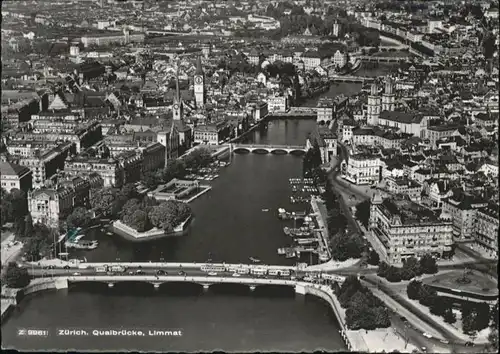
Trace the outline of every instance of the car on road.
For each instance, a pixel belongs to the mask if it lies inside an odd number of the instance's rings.
[[[166,273],[165,271],[160,269],[161,270],[157,270],[156,274],[159,275],[167,275],[167,271]]]
[[[141,269],[137,269],[136,272],[136,274],[144,274],[144,271]]]
[[[465,342],[465,346],[470,347],[472,347],[476,345],[472,342],[470,341],[466,341],[468,342]]]
[[[178,272],[178,275],[183,276],[187,274],[185,272],[181,270],[181,271]]]
[[[433,336],[428,333],[424,332],[423,335],[424,337],[429,338],[433,338]]]
[[[76,272],[72,274],[74,275],[72,276],[79,276],[82,274],[78,272]]]
[[[422,346],[421,349],[422,352],[425,353],[427,352],[427,348],[424,346]]]
[[[133,271],[129,271],[128,274],[130,275],[134,275],[135,273]]]
[[[235,277],[239,277],[242,276],[238,273],[233,273],[232,276]]]
[[[208,275],[211,276],[216,276],[219,275],[215,272],[209,272]]]

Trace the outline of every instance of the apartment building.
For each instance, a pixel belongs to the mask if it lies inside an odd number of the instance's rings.
[[[60,170],[64,170],[64,163],[66,158],[70,155],[76,153],[76,148],[74,144],[70,142],[66,142],[60,144],[54,148],[44,152],[39,151],[32,156],[26,157],[19,159],[19,165],[29,168],[32,172],[32,176],[33,188],[40,188],[46,184],[44,183]]]
[[[371,243],[381,260],[391,265],[399,265],[406,259],[413,257],[419,258],[426,254],[430,254],[436,257],[445,258],[449,257],[453,243],[452,221],[444,214],[438,217],[433,211],[413,202],[407,197],[398,195],[391,198],[383,199],[378,193],[373,196],[371,203],[370,222]]]
[[[491,202],[485,207],[477,209],[474,228],[474,243],[472,244],[473,248],[480,252],[485,258],[498,259],[498,242],[499,220],[498,216],[499,214],[499,204]]]
[[[382,165],[379,156],[359,153],[349,156],[349,162],[343,161],[341,167],[342,177],[352,183],[359,185],[368,184],[372,184],[380,182],[382,178]]]
[[[487,202],[468,194],[459,195],[453,196],[443,200],[442,210],[451,216],[452,220],[454,241],[457,242],[472,241],[474,234],[475,222],[477,210],[488,206]]]
[[[5,161],[6,162],[0,162],[0,174],[1,188],[9,192],[13,189],[17,189],[22,190],[26,192],[32,188],[32,177],[33,173],[29,168],[20,165]]]

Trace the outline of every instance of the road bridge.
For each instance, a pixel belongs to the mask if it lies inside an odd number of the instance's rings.
[[[337,75],[339,76],[333,76],[329,79],[333,82],[345,82],[360,83],[371,82],[375,80],[375,78],[371,77],[353,76],[349,76],[347,75],[343,76]]]
[[[302,153],[306,152],[305,146],[280,145],[275,145],[271,144],[267,145],[261,144],[257,145],[251,144],[233,144],[232,150],[234,151],[243,150],[241,151],[255,152],[278,153]]]
[[[368,62],[376,62],[395,63],[407,61],[410,58],[406,56],[362,56],[358,57],[363,61]]]

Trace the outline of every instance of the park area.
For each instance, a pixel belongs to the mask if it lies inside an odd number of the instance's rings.
[[[423,279],[423,283],[433,287],[440,288],[486,296],[498,296],[498,288],[497,281],[486,275],[474,270],[469,270],[465,272],[460,270],[457,270]]]

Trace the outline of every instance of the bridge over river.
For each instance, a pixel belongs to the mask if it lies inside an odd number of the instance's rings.
[[[232,150],[235,151],[241,150],[251,152],[279,153],[306,153],[306,147],[304,146],[282,145],[266,144],[232,144]]]

